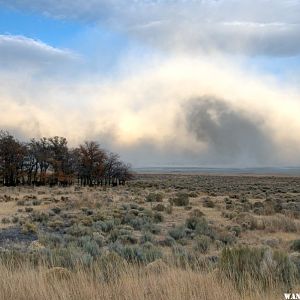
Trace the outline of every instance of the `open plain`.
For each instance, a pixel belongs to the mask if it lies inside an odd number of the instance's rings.
[[[300,263],[300,177],[207,175],[137,174],[134,179],[124,186],[108,187],[1,187],[0,192],[0,254],[1,262],[0,299],[260,299],[281,299],[284,292],[295,291],[299,285]]]

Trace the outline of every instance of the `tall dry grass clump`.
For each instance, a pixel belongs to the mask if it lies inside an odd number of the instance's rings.
[[[34,268],[26,264],[24,264],[16,269],[8,266],[0,265],[0,299],[11,300],[58,300],[70,299],[74,300],[91,299],[126,299],[130,300],[151,299],[161,300],[202,299],[213,300],[220,299],[224,300],[247,299],[258,299],[258,291],[248,294],[239,294],[230,281],[223,280],[219,281],[214,273],[207,273],[207,274],[174,268],[166,268],[164,271],[156,272],[155,269],[148,272],[143,268],[136,266],[128,266],[122,269],[117,280],[108,281],[106,280],[101,280],[100,269],[86,270],[83,268],[79,268],[66,276],[62,270],[59,269],[56,276],[54,271],[49,277],[49,269],[42,267]],[[275,297],[272,291],[264,295],[264,299],[271,299]]]

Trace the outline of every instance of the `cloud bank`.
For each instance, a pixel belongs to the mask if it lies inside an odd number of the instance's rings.
[[[103,80],[88,82],[58,82],[54,77],[51,81],[19,76],[17,81],[9,81],[1,72],[0,105],[0,126],[17,132],[21,136],[61,135],[69,137],[72,144],[88,138],[97,139],[106,147],[120,152],[123,157],[136,165],[179,164],[201,165],[205,164],[216,165],[235,165],[286,164],[297,163],[300,144],[298,133],[300,129],[299,114],[300,110],[299,95],[290,89],[278,88],[274,82],[270,82],[265,78],[248,75],[224,61],[212,62],[203,62],[202,58],[194,59],[188,57],[176,56],[157,63],[151,63],[132,75],[125,74],[117,79]]]

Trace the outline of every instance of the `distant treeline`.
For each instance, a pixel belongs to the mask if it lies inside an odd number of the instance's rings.
[[[75,148],[69,148],[68,143],[66,138],[56,136],[48,138],[32,139],[27,142],[21,142],[9,133],[5,131],[0,131],[0,184],[7,186],[28,185],[48,185],[52,186],[57,185],[67,186],[76,183],[86,186],[105,185],[112,185],[125,184],[126,180],[132,179],[132,172],[130,166],[120,161],[119,155],[103,150],[97,142],[93,141],[87,141]]]

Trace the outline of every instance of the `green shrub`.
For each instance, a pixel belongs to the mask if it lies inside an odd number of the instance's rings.
[[[154,208],[153,206],[153,210],[160,211],[161,212],[165,210],[165,206],[161,203],[157,204]]]
[[[169,231],[168,233],[173,239],[178,240],[184,238],[186,235],[186,230],[184,226],[179,226],[174,228],[170,230]]]
[[[197,198],[198,197],[198,193],[193,191],[192,190],[189,194],[189,197],[193,198]]]
[[[209,225],[207,221],[204,217],[202,217],[197,219],[197,223],[195,229],[196,236],[197,235],[204,235],[208,236],[213,239],[217,238],[216,237],[216,234],[214,230]]]
[[[25,204],[25,200],[21,200],[21,199],[17,201],[17,205],[20,206],[24,206]]]
[[[199,261],[195,255],[187,250],[186,247],[176,244],[172,246],[172,257],[174,261],[173,263],[177,266],[185,269],[188,268],[188,269],[199,270]]]
[[[156,213],[155,212],[153,216],[153,220],[155,223],[159,223],[164,221],[164,217],[161,213],[157,212]]]
[[[163,194],[159,193],[151,193],[147,195],[145,201],[148,202],[162,202],[163,200]]]
[[[209,237],[203,235],[203,236],[196,237],[194,245],[194,250],[203,253],[207,253],[210,245],[211,241]]]
[[[233,234],[235,233],[223,231],[222,232],[218,232],[218,234],[216,236],[217,239],[226,245],[231,245],[235,243],[236,239],[235,235]]]
[[[56,267],[64,267],[69,269],[73,269],[79,264],[86,265],[84,266],[89,266],[92,261],[92,257],[86,253],[83,252],[81,248],[72,246],[68,246],[70,247],[55,248],[48,252],[47,253],[47,260],[49,265]]]
[[[33,206],[37,206],[41,204],[41,201],[36,199],[37,200],[33,200],[32,203]]]
[[[291,253],[290,256],[291,261],[294,263],[297,269],[298,280],[300,277],[300,253],[296,252],[293,253]]]
[[[17,216],[13,216],[12,219],[13,224],[14,223],[18,223],[19,221],[19,217]]]
[[[88,235],[91,234],[91,228],[89,227],[84,226],[80,224],[76,224],[76,223],[70,227],[66,229],[66,233],[67,233],[73,236],[79,237],[84,235]]]
[[[296,239],[298,240],[294,240],[292,243],[291,248],[292,250],[300,252],[300,239]]]
[[[142,236],[140,238],[140,243],[143,244],[147,242],[149,242],[153,243],[154,241],[153,233],[152,235],[151,233],[147,231],[148,232],[144,232]]]
[[[109,219],[111,220],[102,221],[98,221],[93,224],[93,228],[100,230],[106,233],[110,232],[115,226],[115,224],[114,219]]]
[[[198,224],[202,222],[202,219],[198,217],[190,217],[188,218],[187,218],[185,223],[186,227],[190,229],[195,230],[197,225]]]
[[[56,213],[54,214],[59,214],[61,212],[61,208],[59,207],[54,207],[50,210],[52,210],[52,212]]]
[[[23,225],[22,229],[22,233],[26,234],[35,233],[37,232],[37,226],[33,223],[27,222]]]
[[[90,236],[84,236],[79,239],[78,243],[82,248],[83,250],[93,257],[100,255],[100,249],[96,241],[92,240]]]
[[[179,192],[181,193],[177,193],[176,197],[172,199],[172,203],[177,206],[187,206],[189,203],[189,195],[187,193]]]
[[[210,199],[212,198],[206,197],[203,199],[203,205],[204,207],[213,208],[215,207],[215,203]]]
[[[1,223],[3,224],[7,224],[10,223],[10,219],[6,217],[4,217],[1,219]]]
[[[38,235],[38,239],[40,243],[50,248],[53,248],[58,247],[64,244],[64,240],[62,235],[57,234],[53,233],[44,233]]]
[[[49,218],[49,216],[43,212],[35,211],[31,214],[31,220],[34,222],[47,222]]]
[[[159,225],[151,223],[148,223],[142,226],[142,230],[151,232],[153,234],[159,234],[161,231],[161,227]]]
[[[25,207],[25,212],[29,212],[28,213],[33,211],[33,208],[31,207]]]
[[[93,225],[93,218],[90,216],[84,216],[81,220],[82,225],[89,227]]]
[[[230,231],[233,232],[236,237],[239,237],[241,235],[242,229],[239,225],[235,225],[235,226],[230,227]]]
[[[146,264],[151,262],[162,257],[162,253],[159,248],[155,247],[152,243],[148,242],[147,242],[141,246],[136,245],[132,246],[127,246],[121,247],[119,246],[118,250],[118,254],[125,259],[130,262],[140,263],[144,263]]]

